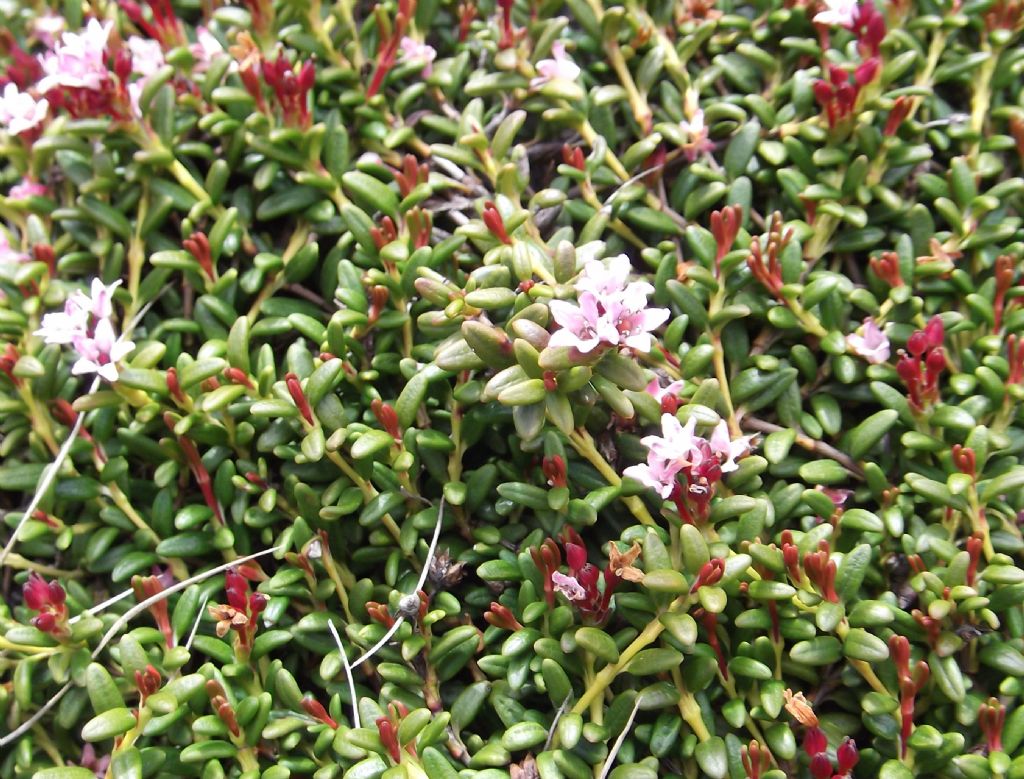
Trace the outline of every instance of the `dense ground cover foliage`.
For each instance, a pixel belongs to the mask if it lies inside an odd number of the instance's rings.
[[[1022,8],[1016,0],[786,3],[412,0],[247,0],[246,4],[68,0],[60,9],[10,2],[0,5],[0,541],[0,775],[44,779],[93,777],[656,777],[1024,777],[1024,566],[1022,562],[1024,309],[1020,304],[1024,138]]]

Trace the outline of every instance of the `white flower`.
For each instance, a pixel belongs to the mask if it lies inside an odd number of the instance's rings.
[[[189,47],[195,61],[193,68],[194,74],[202,74],[206,72],[214,58],[225,53],[225,49],[217,38],[204,26],[198,26],[196,30],[196,42]],[[229,67],[229,72],[237,71],[237,63],[233,61]]]
[[[144,78],[152,77],[165,63],[164,52],[159,42],[138,36],[133,36],[126,42],[132,57],[132,70]]]
[[[0,262],[7,263],[18,263],[28,259],[29,255],[17,249],[10,244],[9,240],[5,234],[0,231]]]
[[[825,0],[826,10],[818,13],[813,18],[813,22],[825,25],[852,28],[856,20],[858,4],[857,0]]]
[[[37,100],[26,92],[20,92],[15,84],[8,82],[0,95],[0,126],[11,135],[18,135],[34,128],[46,119],[49,107],[49,103],[45,98]]]
[[[722,473],[727,473],[735,470],[739,467],[735,460],[749,451],[753,436],[743,436],[735,440],[731,439],[727,423],[723,419],[716,427],[708,441],[713,452],[723,458],[721,464]]]
[[[698,108],[693,111],[688,120],[682,120],[679,124],[680,130],[690,139],[683,146],[684,153],[689,161],[694,161],[701,153],[713,150],[714,146],[708,137],[709,129],[706,124],[703,110]]]
[[[662,388],[657,378],[653,378],[644,390],[651,395],[660,403],[667,397],[673,398],[677,398],[679,394],[685,388],[686,380],[677,380]]]
[[[586,593],[575,577],[556,571],[551,575],[554,591],[562,594],[571,601],[581,600],[586,597]]]
[[[97,324],[92,336],[82,335],[76,336],[72,343],[81,358],[72,366],[72,374],[77,375],[95,373],[110,382],[116,381],[118,377],[117,363],[129,354],[134,348],[134,342],[118,339],[109,319],[101,319]]]
[[[847,344],[850,350],[870,363],[875,364],[884,363],[889,359],[891,351],[889,340],[871,317],[865,319],[862,327],[856,332],[846,336]]]
[[[97,278],[91,282],[90,295],[80,291],[74,292],[69,301],[97,319],[108,318],[113,315],[112,297],[117,287],[121,284],[120,279],[107,287],[101,280]]]
[[[109,21],[102,23],[93,18],[80,33],[65,32],[53,53],[42,56],[41,63],[45,74],[37,88],[42,92],[59,87],[99,90],[109,75],[106,59],[106,49],[113,22]]]
[[[410,62],[421,62],[425,63],[424,69],[421,73],[422,78],[428,77],[432,71],[432,64],[437,55],[436,50],[431,46],[407,36],[400,40],[400,46],[402,53],[402,60]]]
[[[65,18],[59,15],[49,13],[47,14],[35,17],[32,23],[32,28],[35,35],[46,47],[52,48],[60,35],[65,31]]]
[[[552,46],[552,52],[553,58],[541,60],[536,65],[537,77],[531,80],[530,86],[534,88],[540,87],[552,80],[561,80],[573,82],[579,78],[581,70],[566,53],[564,43],[560,41],[555,41]]]

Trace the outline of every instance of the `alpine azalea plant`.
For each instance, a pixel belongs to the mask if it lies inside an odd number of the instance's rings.
[[[0,777],[23,779],[1024,779],[1024,81],[1024,7],[1016,0],[677,0],[665,3],[377,0],[332,2],[135,0],[53,4],[15,0],[0,5]]]

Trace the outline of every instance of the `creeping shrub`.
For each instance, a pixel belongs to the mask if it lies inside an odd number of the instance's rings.
[[[245,0],[243,5],[173,0],[69,2],[58,8],[8,2],[0,6],[0,588],[0,775],[28,779],[543,778],[1024,779],[1024,465],[1024,287],[1019,285],[1024,195],[1023,9],[1017,0],[789,0],[785,2],[544,0]]]

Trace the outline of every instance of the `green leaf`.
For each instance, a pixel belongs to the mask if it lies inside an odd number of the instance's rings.
[[[391,435],[382,430],[370,429],[360,434],[351,447],[351,454],[354,459],[359,460],[368,458],[379,452],[392,446],[395,442]]]
[[[853,459],[859,460],[873,448],[892,427],[899,418],[898,412],[892,409],[885,409],[870,416],[850,431],[848,435],[847,451]]]
[[[122,707],[107,710],[88,721],[82,729],[81,736],[86,742],[96,742],[114,738],[127,732],[136,725],[136,719],[134,715],[129,709]]]
[[[342,175],[342,185],[346,193],[361,207],[372,213],[380,212],[397,221],[399,200],[397,195],[391,188],[374,177],[360,171],[350,171]]]

